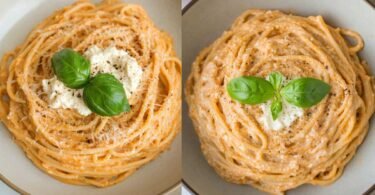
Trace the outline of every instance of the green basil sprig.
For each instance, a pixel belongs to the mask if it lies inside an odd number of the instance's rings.
[[[89,82],[85,87],[83,91],[83,98],[85,103],[89,108],[92,111],[100,115],[105,116],[112,116],[117,115],[121,113],[130,111],[130,107],[123,86],[113,75],[109,74],[99,74],[92,78]]]
[[[280,95],[280,93],[279,93],[282,87],[282,83],[284,79],[283,75],[281,73],[277,72],[272,72],[272,73],[268,75],[268,80],[272,85],[274,89],[276,92],[273,100],[271,104],[271,112],[273,120],[276,120],[279,116],[282,111],[282,103]]]
[[[90,77],[90,62],[77,52],[69,48],[65,48],[54,54],[52,58],[52,64],[53,70],[58,79],[63,82],[65,86],[70,88],[77,89],[82,88],[88,81]]]
[[[272,101],[271,106],[271,112],[273,120],[276,120],[279,116],[282,111],[282,103],[280,99],[281,98],[276,98],[276,99]]]
[[[282,74],[278,72],[272,72],[272,73],[268,75],[268,80],[272,85],[276,91],[279,91],[281,89],[283,80],[284,80],[284,78]]]
[[[281,89],[280,93],[286,100],[287,101],[292,104],[299,107],[306,108],[310,107],[320,102],[329,92],[331,87],[326,83],[320,80],[313,78],[299,78],[301,79],[296,79],[290,82],[282,89]]]
[[[230,96],[241,103],[253,105],[265,102],[270,99],[274,96],[274,90],[271,84],[267,81],[261,78],[256,77],[252,76],[242,76],[244,77],[239,77],[234,79],[229,82],[227,86],[227,90]]]
[[[298,107],[307,108],[317,104],[328,94],[331,88],[328,84],[323,81],[313,78],[306,77],[293,80],[283,86],[283,82],[284,78],[282,74],[277,72],[274,72],[268,75],[268,80],[259,77],[249,76],[244,76],[235,78],[230,81],[227,86],[227,91],[231,98],[241,103],[253,105],[263,103],[271,99],[272,99],[271,110],[273,120],[277,119],[282,111],[283,108],[282,103],[282,99],[286,100],[289,103]]]
[[[66,87],[74,89],[84,88],[83,91],[83,100],[90,110],[95,113],[102,116],[114,116],[124,112],[130,111],[130,106],[123,87],[120,81],[110,74],[99,74],[90,79],[90,62],[77,52],[71,49],[67,48],[54,54],[52,58],[52,64],[53,70],[57,77]]]

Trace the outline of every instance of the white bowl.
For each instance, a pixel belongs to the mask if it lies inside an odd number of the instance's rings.
[[[181,178],[181,136],[178,135],[170,150],[164,153],[155,160],[146,165],[124,181],[112,187],[100,189],[96,187],[71,185],[59,182],[35,167],[18,146],[13,141],[9,133],[5,127],[1,124],[0,129],[0,178],[17,190],[22,193],[37,194],[52,194],[56,195],[63,194],[91,194],[89,195],[109,194],[113,195],[120,194],[158,194],[169,191],[179,192],[178,185]],[[6,51],[13,50],[16,46],[24,41],[27,35],[32,29],[36,25],[56,10],[75,1],[72,0],[0,0],[0,55],[2,56]],[[180,2],[173,0],[156,1],[142,0],[127,0],[128,3],[136,3],[141,5],[145,8],[152,19],[158,27],[170,33],[173,37],[178,55],[181,56],[181,23]],[[0,192],[9,192],[7,189],[1,190],[0,188]]]
[[[212,1],[198,0],[183,14],[183,78],[185,82],[190,70],[191,65],[200,50],[206,47],[221,35],[242,12],[250,8],[277,9],[303,16],[316,15],[322,15],[328,23],[334,26],[350,28],[358,32],[363,36],[365,43],[365,49],[361,52],[361,56],[368,61],[371,66],[373,75],[375,70],[375,10],[369,3],[363,0],[297,0],[230,0],[220,0]],[[183,108],[183,181],[194,191],[200,194],[213,194],[217,195],[226,194],[236,195],[243,194],[265,194],[249,186],[232,184],[227,182],[220,178],[208,164],[201,153],[200,148],[199,141],[194,131],[191,121],[187,115],[187,107],[185,102]],[[365,192],[375,183],[375,157],[374,153],[375,145],[375,125],[373,119],[369,132],[364,142],[359,148],[356,155],[346,167],[344,173],[336,182],[329,186],[323,187],[308,185],[304,185],[288,192],[288,194],[298,194],[311,195],[315,194],[324,195],[338,194],[343,195],[361,194]]]

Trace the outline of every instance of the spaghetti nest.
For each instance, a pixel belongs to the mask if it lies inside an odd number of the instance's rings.
[[[17,144],[21,146],[27,155],[38,167],[52,176],[64,182],[83,185],[87,184],[102,187],[110,186],[119,182],[129,176],[143,165],[157,157],[161,152],[167,150],[180,128],[181,64],[173,49],[171,38],[165,33],[156,28],[142,7],[136,5],[120,3],[113,1],[105,1],[96,5],[86,1],[79,1],[56,12],[41,23],[31,32],[24,43],[11,52],[5,54],[1,62],[1,78],[0,85],[2,100],[0,104],[1,119],[14,137]],[[51,59],[52,55],[63,48],[71,48],[83,54],[92,44],[102,48],[113,46],[125,50],[138,61],[143,70],[143,77],[139,87],[129,100],[132,111],[110,118],[92,114],[86,117],[71,109],[55,109],[49,108],[47,94],[43,93],[41,81],[53,77],[51,66]]]
[[[241,184],[249,184],[261,190],[271,193],[280,193],[305,183],[324,185],[333,182],[342,174],[344,167],[353,156],[366,135],[370,118],[374,111],[374,79],[370,76],[366,63],[360,60],[357,55],[364,45],[361,37],[353,31],[332,27],[326,24],[322,17],[303,17],[288,15],[278,11],[248,10],[236,19],[232,27],[211,45],[199,54],[192,66],[192,71],[187,83],[186,92],[190,114],[201,143],[201,148],[209,164],[214,167],[217,173],[230,182]],[[290,79],[301,77],[312,77],[320,79],[330,84],[332,88],[329,95],[316,106],[304,110],[304,115],[296,120],[291,126],[278,131],[266,130],[258,120],[263,113],[259,105],[244,105],[232,100],[226,90],[227,83],[233,78],[246,75],[255,75],[263,78],[276,70]],[[355,41],[355,45],[350,44],[348,39]]]

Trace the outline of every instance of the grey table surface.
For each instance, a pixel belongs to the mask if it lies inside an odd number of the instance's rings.
[[[1,182],[0,183],[0,194],[5,195],[16,195],[19,194],[12,189],[8,187],[5,183]]]

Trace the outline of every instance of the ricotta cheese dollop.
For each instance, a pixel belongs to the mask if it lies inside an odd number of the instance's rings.
[[[260,105],[261,109],[262,109],[263,113],[259,119],[258,119],[266,130],[273,130],[278,131],[284,128],[286,128],[290,126],[293,122],[304,114],[304,110],[303,109],[290,104],[283,100],[282,103],[283,108],[282,111],[279,116],[276,120],[273,120],[271,110],[271,101],[269,101]]]
[[[91,75],[92,77],[99,73],[110,73],[119,80],[122,84],[126,93],[127,98],[130,98],[132,94],[139,86],[143,73],[142,69],[137,62],[135,58],[131,57],[125,50],[120,50],[113,46],[102,49],[96,46],[92,46],[83,54],[91,62]],[[66,86],[54,76],[50,79],[46,79],[42,80],[43,91],[48,94],[49,104],[50,107],[55,109],[60,108],[69,109],[74,109],[82,115],[86,116],[92,113],[90,109],[85,104],[83,100],[83,89],[71,89]]]

